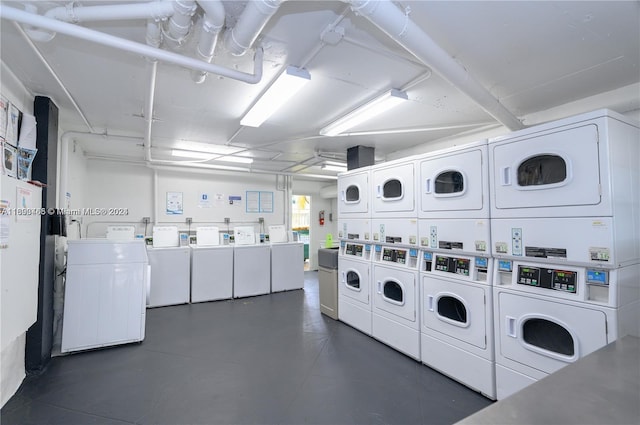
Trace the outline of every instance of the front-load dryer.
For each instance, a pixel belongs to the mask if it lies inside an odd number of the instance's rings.
[[[338,218],[371,218],[370,194],[371,190],[371,174],[370,167],[364,167],[344,173],[338,175],[338,202],[337,204]]]
[[[424,250],[421,256],[420,276],[421,282],[421,294],[420,313],[422,318],[421,327],[421,359],[423,363],[445,374],[492,399],[496,399],[495,380],[495,364],[493,334],[493,319],[491,281],[493,262],[491,257],[476,257],[460,254],[445,254]]]
[[[421,156],[416,160],[417,166],[418,181],[416,185],[417,197],[419,205],[418,212],[418,218],[445,219],[468,219],[489,218],[490,211],[489,204],[489,174],[487,141],[484,140],[430,153]]]
[[[338,319],[368,335],[372,333],[371,273],[371,244],[342,240],[340,244],[338,263]]]
[[[640,214],[630,215],[631,204],[637,207],[640,196],[640,171],[638,164],[640,157],[640,129],[637,123],[610,110],[599,110],[570,118],[531,127],[504,136],[489,140],[491,218],[542,217],[603,217],[621,213],[621,219],[635,223],[635,229],[640,228]]]
[[[383,217],[417,217],[417,206],[415,190],[415,160],[411,157],[383,163],[373,166],[371,171],[372,187],[372,217],[380,218]]]
[[[558,264],[548,264],[503,260],[498,260],[497,270],[494,276],[494,322],[496,353],[496,376],[497,398],[502,399],[532,383],[627,334],[638,335],[640,305],[637,276],[640,271],[640,265],[613,270],[597,269]]]
[[[385,245],[376,245],[373,260],[373,271],[372,288],[373,296],[372,337],[415,359],[420,360],[419,284],[418,279],[418,253],[416,248],[410,248]]]

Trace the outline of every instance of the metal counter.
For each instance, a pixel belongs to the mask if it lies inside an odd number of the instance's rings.
[[[514,394],[462,420],[458,424],[606,424],[640,424],[640,338],[627,336],[594,352]]]

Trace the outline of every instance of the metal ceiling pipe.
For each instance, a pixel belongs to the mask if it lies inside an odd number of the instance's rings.
[[[224,25],[225,15],[225,10],[221,0],[207,1],[198,0],[198,3],[205,13],[203,19],[200,37],[196,50],[196,54],[199,59],[208,63],[212,61],[213,57],[220,33]],[[203,83],[206,77],[206,73],[202,71],[192,71],[192,77],[196,83]]]
[[[91,21],[105,21],[135,19],[150,19],[161,20],[166,19],[174,14],[174,0],[163,0],[145,3],[125,4],[94,6],[83,6],[77,7],[73,2],[65,6],[62,6],[51,9],[44,14],[46,17],[72,23]]]
[[[401,10],[389,0],[343,0],[350,4],[354,12],[365,17],[372,23],[418,59],[456,87],[473,100],[489,114],[510,130],[518,130],[524,128],[522,122],[508,110],[461,65],[457,62],[414,22],[410,19],[409,14]]]
[[[225,33],[225,47],[235,56],[240,56],[244,55],[254,42],[272,16],[276,13],[278,9],[284,0],[253,0],[247,2],[246,6],[233,29]]]
[[[189,69],[200,70],[251,84],[255,84],[261,81],[262,77],[263,49],[256,49],[253,74],[246,73],[212,64],[196,59],[143,44],[117,37],[97,31],[27,12],[3,5],[0,9],[0,18],[10,20],[60,33],[133,53],[153,59],[182,66]]]

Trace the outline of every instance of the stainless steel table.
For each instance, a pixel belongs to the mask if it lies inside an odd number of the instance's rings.
[[[582,424],[640,424],[640,338],[628,336],[616,341],[512,395],[462,420],[457,424]]]

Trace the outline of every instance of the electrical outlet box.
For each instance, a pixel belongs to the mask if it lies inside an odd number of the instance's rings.
[[[259,217],[258,220],[259,223],[262,224],[264,223],[264,217]]]
[[[226,217],[224,219],[225,224],[229,225],[230,223],[230,218]]]
[[[192,217],[187,217],[185,220],[186,224],[191,225],[192,223]]]
[[[149,224],[150,222],[150,217],[144,217],[143,216],[142,221],[144,224]]]

